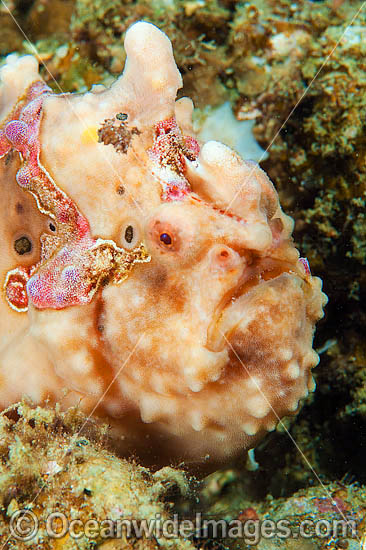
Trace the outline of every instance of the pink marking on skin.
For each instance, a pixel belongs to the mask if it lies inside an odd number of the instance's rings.
[[[175,181],[171,181],[166,185],[164,187],[162,198],[168,202],[171,201],[180,201],[187,197],[187,190],[185,182],[181,180],[177,180]]]
[[[22,153],[26,151],[28,136],[29,126],[24,122],[16,120],[9,122],[5,127],[5,134],[6,138],[10,141],[13,147],[18,151]]]
[[[0,158],[1,158],[7,154],[10,150],[11,149],[11,145],[5,134],[4,130],[0,130]]]
[[[153,146],[149,151],[149,155],[156,167],[153,171],[154,175],[159,179],[162,185],[162,199],[168,201],[179,200],[183,200],[191,191],[189,183],[185,176],[186,166],[186,161],[185,154],[190,154],[195,159],[196,146],[192,137],[191,141],[184,137],[174,117],[160,121],[155,126],[155,136]]]
[[[181,145],[183,137],[174,117],[160,122],[155,125],[155,138],[153,147],[151,152],[157,159],[160,164],[164,166],[169,165],[171,168],[179,173],[183,173],[185,166],[185,160]]]
[[[15,269],[8,273],[6,283],[6,294],[7,298],[13,309],[17,311],[25,311],[28,306],[28,298],[26,290],[26,286],[28,281],[30,277],[31,268],[25,268],[21,267]]]
[[[246,220],[231,212],[223,209],[205,201],[202,199],[197,195],[191,192],[190,199],[193,203],[200,203],[205,205],[215,211],[234,220],[243,225],[247,224]]]
[[[198,156],[200,152],[200,147],[197,140],[194,138],[190,136],[184,136],[184,138],[185,144],[190,153],[193,158],[189,160],[195,160]]]
[[[20,187],[28,188],[29,187],[31,183],[32,175],[28,167],[29,166],[24,166],[19,169],[19,170],[16,175],[16,180]]]
[[[160,136],[168,134],[172,132],[177,134],[177,133],[181,134],[180,128],[179,127],[176,121],[175,117],[170,117],[172,118],[165,119],[156,123],[155,128],[155,130],[156,136]]]
[[[17,182],[20,186],[38,196],[41,188],[49,203],[40,203],[41,210],[52,214],[59,227],[64,228],[66,244],[42,265],[38,264],[27,270],[21,267],[9,272],[6,284],[6,295],[11,306],[19,311],[24,311],[28,304],[28,296],[35,307],[60,309],[72,305],[88,303],[91,298],[91,290],[87,272],[90,262],[88,251],[96,242],[90,235],[90,228],[87,219],[80,214],[74,204],[54,183],[40,165],[39,160],[41,147],[39,137],[39,132],[44,98],[50,95],[50,89],[41,82],[35,82],[29,89],[26,95],[28,102],[22,104],[12,112],[13,119],[8,121],[0,133],[0,159],[13,148],[21,154],[23,162],[16,176]]]
[[[34,111],[39,111],[39,116],[42,105],[44,96],[50,95],[51,89],[42,81],[36,81],[27,88],[24,99],[20,99],[18,103],[13,110],[4,126],[4,128],[0,129],[0,159],[13,148],[13,145],[6,135],[5,126],[10,122],[17,122],[21,121],[28,125],[33,122],[34,116]],[[28,110],[26,109],[30,106],[32,107]]]
[[[301,258],[303,257],[299,258],[300,263],[302,264],[304,268],[307,275],[311,275],[311,272],[309,263],[307,259],[308,258]]]
[[[96,242],[87,235],[87,236],[80,240],[64,247],[45,267],[41,267],[37,273],[28,281],[27,290],[30,299],[35,307],[39,309],[51,308],[56,309],[60,309],[71,306],[89,303],[93,294],[88,275],[88,269],[90,262],[88,255],[89,248]]]
[[[203,203],[222,214],[235,220],[242,224],[246,224],[245,220],[227,210],[221,209],[200,199],[198,196],[193,194],[189,182],[186,177],[186,159],[193,161],[198,157],[200,150],[199,144],[196,139],[190,136],[183,136],[175,118],[171,118],[160,121],[155,125],[155,137],[153,147],[148,151],[150,158],[155,165],[153,169],[153,174],[160,180],[162,187],[162,200],[167,201],[181,201],[190,196],[194,201]]]
[[[88,222],[87,219],[80,215],[79,215],[76,221],[77,232],[78,236],[80,239],[87,236],[90,230],[90,227]],[[95,242],[93,238],[91,246]]]

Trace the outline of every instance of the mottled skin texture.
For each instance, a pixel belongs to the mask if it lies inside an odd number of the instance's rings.
[[[314,324],[321,316],[325,300],[319,279],[312,277],[305,259],[301,259],[291,240],[292,222],[281,210],[275,188],[261,169],[218,142],[196,143],[191,126],[192,103],[186,97],[175,103],[176,91],[182,85],[167,37],[151,24],[139,23],[130,28],[126,38],[127,63],[123,74],[109,90],[95,89],[85,95],[54,95],[33,82],[40,81],[34,58],[10,59],[1,71],[0,104],[0,194],[7,209],[1,219],[2,229],[0,272],[3,288],[0,312],[1,326],[0,401],[3,407],[27,394],[40,403],[47,398],[67,405],[78,402],[87,411],[107,418],[116,433],[116,442],[124,452],[133,451],[149,462],[184,461],[189,464],[206,462],[213,467],[250,448],[285,415],[295,412],[313,385],[311,369],[319,360],[312,348]],[[20,255],[13,243],[25,235],[33,245],[31,251]],[[35,109],[29,90],[38,92]],[[26,272],[29,282],[20,280]]]

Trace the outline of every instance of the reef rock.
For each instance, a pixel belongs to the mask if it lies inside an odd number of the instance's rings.
[[[124,452],[132,451],[149,462],[221,463],[251,447],[285,415],[293,413],[314,385],[311,373],[319,358],[312,348],[313,330],[326,300],[319,279],[311,276],[307,260],[300,258],[291,240],[293,221],[281,211],[276,191],[267,176],[255,163],[242,160],[236,152],[218,142],[200,143],[194,138],[191,121],[193,105],[187,97],[174,101],[182,83],[168,38],[154,26],[140,21],[128,30],[125,41],[127,59],[124,72],[109,90],[97,85],[88,94],[53,94],[39,76],[37,62],[32,56],[9,56],[0,73],[0,189],[2,206],[0,272],[3,289],[0,306],[0,403],[4,408],[27,393],[36,403],[60,401],[63,407],[79,403],[84,412],[108,419]]]

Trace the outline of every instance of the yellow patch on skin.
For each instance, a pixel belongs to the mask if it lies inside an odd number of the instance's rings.
[[[155,78],[157,79],[152,79],[151,83],[154,90],[159,90],[163,88],[164,84],[164,80],[160,78]]]
[[[81,135],[81,140],[82,144],[86,145],[91,144],[98,143],[98,136],[97,127],[95,126],[90,126],[84,130]]]

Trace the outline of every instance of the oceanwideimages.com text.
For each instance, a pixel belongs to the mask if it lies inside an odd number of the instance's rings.
[[[242,521],[236,519],[229,521],[221,519],[209,519],[198,513],[192,518],[180,518],[177,513],[170,519],[163,518],[159,513],[150,519],[136,519],[126,518],[114,520],[108,518],[101,521],[90,519],[83,521],[78,518],[70,518],[61,512],[55,512],[50,514],[45,521],[38,519],[35,513],[27,509],[16,511],[12,516],[10,522],[10,537],[24,541],[40,541],[45,538],[59,539],[68,536],[76,540],[83,538],[91,540],[134,538],[174,539],[179,538],[242,539],[246,544],[255,545],[262,539],[270,539],[276,537],[280,539],[297,538],[309,539],[314,538],[329,538],[333,537],[352,538],[357,537],[357,526],[355,521],[343,519],[330,521],[323,519],[315,521],[308,519],[297,522],[293,518],[276,521],[269,519],[249,519]]]

